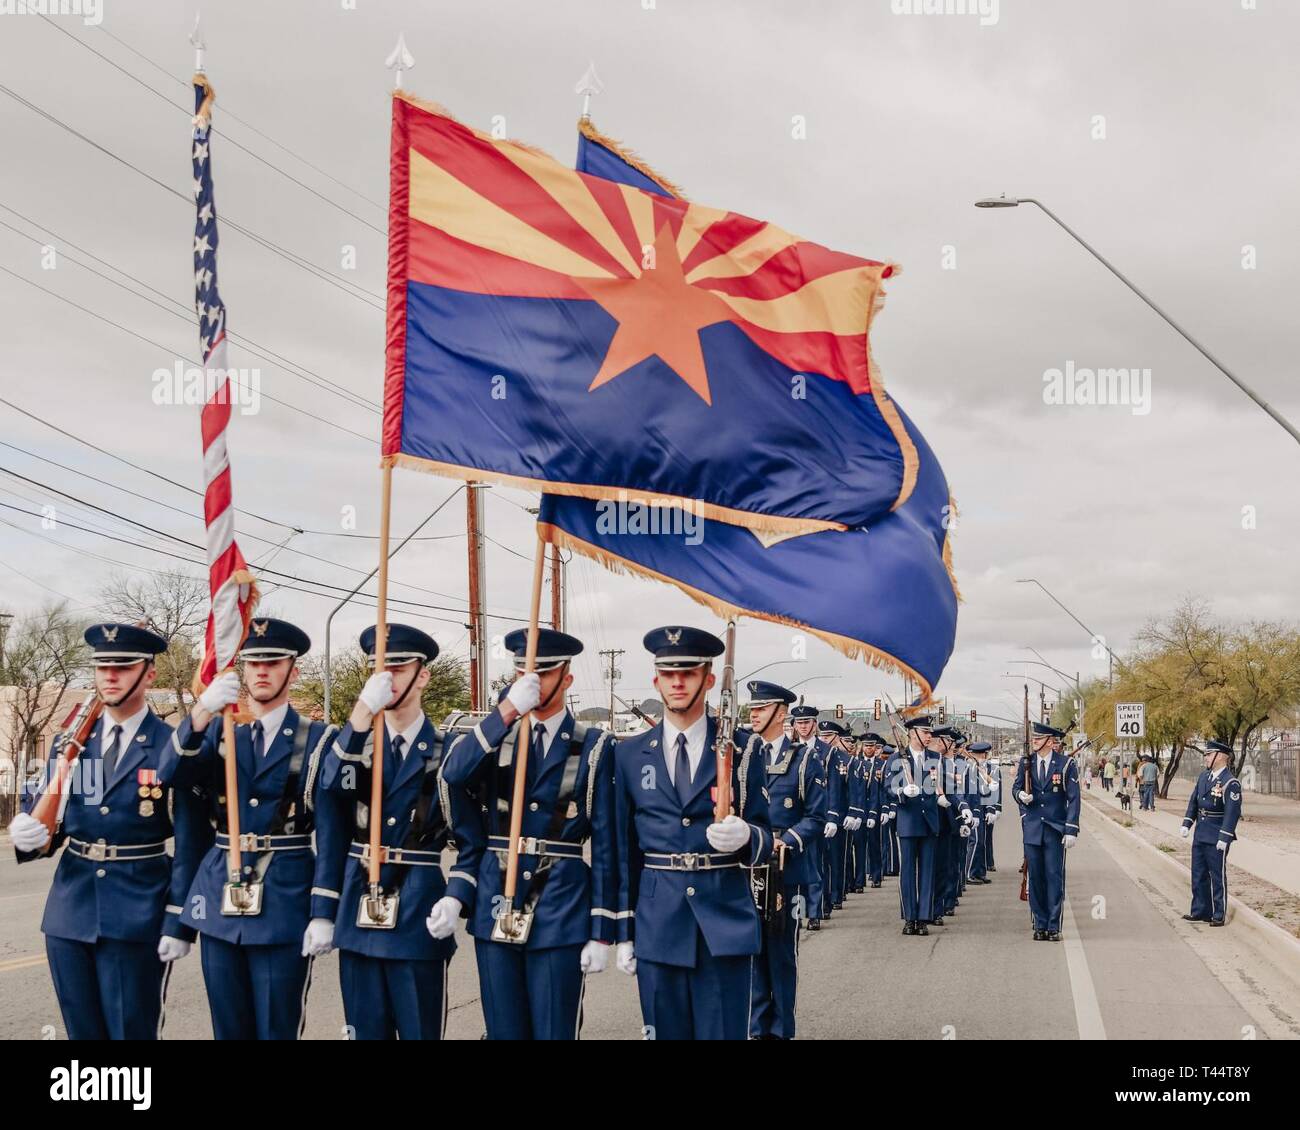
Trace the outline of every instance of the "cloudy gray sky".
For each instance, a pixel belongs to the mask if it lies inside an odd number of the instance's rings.
[[[483,129],[501,114],[508,133],[571,161],[579,103],[572,86],[591,59],[607,84],[592,117],[701,202],[767,218],[836,248],[902,263],[873,341],[887,383],[938,452],[962,512],[954,552],[963,595],[956,651],[939,689],[963,709],[1012,714],[1008,660],[1030,645],[1070,672],[1103,673],[1084,633],[1023,577],[1037,577],[1117,648],[1184,594],[1204,595],[1225,618],[1292,618],[1300,566],[1297,444],[1036,209],[976,211],[973,200],[996,193],[1039,197],[1096,245],[1293,421],[1300,418],[1296,355],[1298,83],[1290,52],[1300,33],[1300,9],[1271,0],[1104,0],[1003,0],[988,27],[975,15],[896,15],[889,0],[801,3],[772,0],[482,0],[472,3],[354,0],[229,1],[204,7],[209,73],[219,93],[214,153],[219,214],[351,283],[349,294],[224,227],[220,276],[232,329],[370,402],[381,392],[389,76],[382,62],[402,29],[417,62],[405,85]],[[194,325],[73,265],[74,243],[181,304],[191,304],[192,206],[0,92],[0,220],[39,240],[1,229],[0,272],[0,396],[118,454],[190,485],[200,481],[197,409],[152,403],[152,372],[196,351]],[[165,185],[188,190],[187,116],[192,3],[103,1],[103,21],[0,15],[0,83]],[[376,450],[374,413],[232,347],[231,364],[261,366],[263,391],[302,410],[271,402],[231,425],[238,505],[313,531],[337,531],[349,505],[363,534],[378,530]],[[0,555],[0,605],[20,611],[58,593],[88,612],[112,565],[75,549],[139,567],[166,567],[156,554],[0,508]],[[570,571],[570,626],[589,643],[576,683],[587,702],[603,699],[596,649],[622,647],[625,694],[650,693],[640,635],[655,622],[712,620],[677,592],[575,562]],[[450,609],[465,605],[463,507],[453,502],[394,563],[394,595]],[[527,493],[494,489],[488,501],[488,606],[501,616],[525,616],[532,540]],[[303,578],[350,586],[375,563],[374,542],[309,534],[270,557],[287,530],[244,518],[246,555]],[[194,500],[0,406],[0,439],[184,509]],[[1151,369],[1151,409],[1044,404],[1044,371],[1067,366]],[[769,671],[824,703],[861,703],[900,683],[812,643],[808,660]],[[202,523],[0,447],[0,465],[194,541]],[[0,475],[0,502],[30,510],[54,502],[62,519],[165,546],[117,522]],[[448,480],[398,474],[393,529],[407,532],[454,488]],[[789,655],[789,631],[745,623],[740,672]],[[267,604],[320,636],[329,600],[280,591]],[[444,648],[465,655],[466,635],[457,611],[425,609]],[[28,285],[32,283],[122,324],[133,336]],[[371,621],[359,608],[336,621],[349,636]],[[41,243],[67,253],[44,270]],[[238,150],[254,150],[300,184]]]

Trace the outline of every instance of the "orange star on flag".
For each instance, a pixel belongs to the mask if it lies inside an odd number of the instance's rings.
[[[705,327],[733,320],[733,311],[715,294],[687,283],[671,228],[666,224],[660,228],[654,244],[654,267],[645,271],[636,279],[572,279],[619,323],[589,391],[602,386],[651,355],[660,357],[706,403],[712,405],[707,373],[698,331]]]

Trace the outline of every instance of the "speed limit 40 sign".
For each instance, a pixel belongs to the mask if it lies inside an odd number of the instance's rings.
[[[1145,738],[1145,703],[1117,703],[1115,707],[1115,734],[1117,738]]]

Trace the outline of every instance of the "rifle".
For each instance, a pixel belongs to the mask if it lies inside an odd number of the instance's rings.
[[[719,700],[718,717],[714,750],[717,769],[717,782],[715,812],[715,819],[720,822],[732,811],[732,773],[735,731],[737,718],[736,680],[734,666],[736,626],[734,619],[728,621],[725,638],[724,666]]]
[[[657,724],[656,720],[651,717],[638,706],[623,699],[616,694],[613,697],[628,710],[645,723],[652,728]]]
[[[42,852],[50,852],[66,807],[66,784],[73,767],[101,714],[105,703],[93,692],[73,713],[57,743],[57,761],[47,789],[35,806],[32,816],[46,826],[50,838]]]

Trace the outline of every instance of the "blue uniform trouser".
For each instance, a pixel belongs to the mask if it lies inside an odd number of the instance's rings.
[[[866,883],[868,856],[867,844],[869,831],[865,826],[865,815],[863,818],[863,825],[853,833],[853,855],[854,861],[852,887],[863,887]]]
[[[822,876],[823,848],[824,840],[819,829],[817,833],[818,840],[811,850],[803,853],[804,864],[807,870],[808,878],[806,886],[807,901],[805,914],[808,919],[820,919],[823,915],[824,885]]]
[[[928,922],[934,918],[934,897],[935,855],[939,841],[937,836],[928,835],[917,837],[899,837],[900,863],[900,890],[901,916],[904,921],[917,921]]]
[[[491,1040],[577,1040],[580,1032],[585,979],[580,962],[582,944],[535,949],[508,943],[475,939],[475,950],[487,1037]]]
[[[47,960],[67,1035],[70,1040],[153,1040],[159,1038],[167,981],[172,966],[159,961],[156,942],[134,942],[103,938],[94,944],[46,935]]]
[[[447,962],[441,959],[421,960],[375,957],[340,949],[339,971],[345,1018],[351,1038],[357,1040],[441,1040],[445,1029]]]
[[[822,917],[829,917],[834,899],[835,847],[835,839],[839,838],[838,833],[834,839],[821,838],[819,848],[821,897]]]
[[[887,831],[887,840],[885,856],[885,875],[896,876],[900,874],[901,858],[900,839],[898,835],[896,822],[891,819]]]
[[[799,923],[794,914],[794,909],[804,889],[797,885],[784,887],[784,905],[781,912],[780,930],[764,928],[762,953],[753,960],[751,983],[751,1004],[749,1036],[794,1039],[799,935]]]
[[[869,879],[874,884],[881,883],[883,871],[883,854],[884,842],[887,838],[887,831],[878,822],[874,828],[866,829],[866,841]]]
[[[934,878],[934,912],[930,918],[938,917],[950,911],[955,899],[955,890],[950,892],[950,882],[953,870],[951,834],[942,832],[938,836],[933,862]],[[940,821],[947,821],[946,813],[941,813]]]
[[[1061,834],[1045,823],[1042,828],[1042,843],[1038,845],[1024,844],[1024,850],[1028,865],[1028,896],[1034,929],[1059,932],[1061,928],[1065,894],[1065,851]]]
[[[966,842],[966,874],[968,879],[981,879],[985,877],[985,841],[991,833],[992,829],[986,822],[983,812],[976,809],[978,817],[970,838]]]
[[[232,943],[204,934],[200,944],[200,955],[215,1040],[293,1040],[300,1037],[305,1020],[305,1006],[310,983],[311,958],[302,957],[300,944],[248,945]]]
[[[1226,865],[1228,850],[1219,851],[1214,842],[1192,842],[1191,878],[1192,900],[1190,913],[1193,917],[1208,920],[1223,920],[1226,915],[1227,898],[1226,879]]]
[[[983,837],[984,857],[984,866],[986,871],[995,867],[994,852],[994,826],[986,825],[985,833]]]
[[[847,874],[848,849],[851,833],[841,826],[834,838],[829,841],[829,850],[831,873],[829,887],[831,904],[843,903]]]
[[[692,967],[673,966],[638,958],[636,976],[646,1038],[665,1040],[747,1040],[749,1032],[751,966],[759,959],[750,955],[718,957],[711,955],[702,934],[696,938],[696,965]]]

